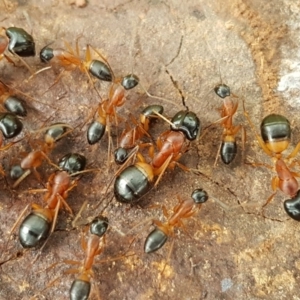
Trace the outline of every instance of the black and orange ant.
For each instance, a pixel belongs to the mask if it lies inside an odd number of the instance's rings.
[[[183,153],[187,152],[189,142],[194,140],[199,136],[200,130],[200,121],[196,114],[190,111],[180,111],[175,115],[171,121],[171,130],[165,132],[161,134],[157,141],[157,145],[159,150],[157,154],[152,159],[150,163],[146,163],[142,156],[138,155],[140,161],[124,169],[116,178],[114,184],[114,194],[117,201],[124,203],[135,203],[149,191],[155,176],[159,176],[158,177],[154,185],[156,187],[165,171],[168,167],[173,168],[177,165],[185,170],[190,170],[178,162]]]
[[[133,88],[139,84],[139,78],[133,74],[129,74],[122,78],[121,81],[114,78],[114,75],[112,78],[112,84],[109,89],[108,98],[101,102],[97,111],[98,116],[96,118],[89,126],[87,132],[87,137],[88,143],[92,145],[100,141],[106,131],[106,127],[108,127],[108,132],[110,128],[110,123],[112,119],[117,120],[116,108],[121,106],[125,103],[126,99],[125,91]]]
[[[173,213],[169,216],[166,208],[163,205],[163,211],[164,215],[167,219],[167,221],[163,223],[157,220],[153,220],[153,224],[155,225],[155,229],[148,235],[145,241],[144,248],[145,253],[150,253],[158,250],[164,245],[167,240],[169,236],[174,236],[174,227],[183,227],[183,223],[182,220],[190,217],[194,215],[201,209],[202,203],[207,202],[208,198],[207,192],[202,189],[197,189],[192,192],[191,198],[183,200],[178,197],[179,202],[173,209]]]
[[[14,188],[18,186],[32,171],[37,178],[40,182],[40,176],[36,169],[41,165],[44,160],[48,160],[51,165],[51,163],[48,157],[49,153],[53,150],[56,141],[57,141],[72,130],[72,128],[70,125],[63,123],[57,123],[49,126],[45,134],[45,138],[44,142],[36,141],[35,140],[36,144],[40,144],[40,150],[34,150],[27,154],[21,161],[19,165],[15,165],[11,168],[10,173],[11,178],[16,180],[13,185]]]
[[[271,114],[267,116],[262,120],[260,128],[261,130],[261,136],[258,135],[253,124],[250,119],[248,114],[244,108],[244,113],[255,134],[260,146],[263,150],[274,162],[274,167],[263,163],[249,163],[254,166],[264,166],[270,169],[275,169],[277,175],[272,178],[271,186],[273,190],[279,189],[286,195],[292,197],[292,198],[284,202],[284,208],[287,214],[292,218],[299,221],[300,219],[299,195],[298,184],[296,177],[300,177],[300,174],[292,171],[289,169],[297,162],[289,162],[298,154],[300,147],[300,141],[296,146],[292,152],[287,157],[283,158],[283,152],[286,150],[290,143],[291,133],[290,121],[284,116],[277,114]],[[263,207],[263,208],[271,202],[277,192],[275,191],[267,200]]]
[[[79,273],[80,275],[74,280],[70,289],[70,299],[74,300],[81,299],[88,299],[90,294],[91,286],[90,281],[93,275],[93,271],[92,269],[94,262],[95,257],[101,254],[103,247],[105,243],[104,234],[106,233],[108,226],[108,218],[101,216],[97,216],[99,217],[94,218],[89,227],[89,236],[87,242],[82,236],[82,247],[85,252],[85,258],[83,262],[69,261],[69,263],[73,264],[82,265],[77,269],[70,269],[65,273]]]
[[[51,174],[46,185],[46,189],[40,190],[32,190],[29,192],[47,192],[44,197],[47,204],[44,208],[36,204],[32,204],[32,212],[21,222],[19,230],[19,238],[21,245],[25,248],[29,248],[38,247],[43,241],[43,248],[52,232],[54,231],[59,210],[63,207],[72,215],[72,210],[69,206],[66,201],[68,194],[77,184],[78,179],[71,181],[71,176],[77,175],[83,172],[85,165],[85,157],[78,154],[73,155],[69,154],[60,159],[60,164],[67,168]],[[13,227],[12,232],[25,213],[29,205],[27,205]],[[74,160],[78,162],[74,164]],[[70,158],[72,162],[70,164]]]
[[[133,128],[129,128],[124,130],[121,135],[119,142],[119,147],[115,150],[114,154],[115,158],[115,162],[118,164],[122,164],[133,154],[137,152],[140,147],[149,145],[149,143],[145,144],[137,144],[140,139],[145,135],[149,137],[148,130],[149,132],[149,125],[152,120],[157,118],[157,116],[154,112],[161,114],[163,114],[163,107],[160,105],[148,105],[141,113],[139,122],[136,122],[133,118],[132,120],[135,125]]]
[[[51,62],[56,63],[66,68],[79,68],[80,71],[87,74],[90,79],[90,74],[101,80],[111,82],[113,77],[110,67],[104,62],[99,60],[91,59],[91,45],[87,45],[85,60],[83,61],[80,57],[78,42],[79,37],[76,42],[76,51],[74,51],[70,45],[65,41],[65,45],[68,50],[60,49],[62,48],[54,49],[49,47],[49,45],[45,46],[40,52],[40,58],[43,63],[47,63]],[[54,84],[58,81],[58,78]],[[63,73],[58,76],[60,77]]]
[[[214,89],[215,93],[221,98],[223,99],[223,104],[221,110],[221,119],[215,123],[219,122],[223,128],[222,141],[220,145],[216,159],[215,164],[216,165],[219,154],[220,154],[222,162],[225,164],[229,164],[233,161],[236,156],[237,152],[237,146],[235,137],[238,132],[243,128],[242,125],[233,126],[233,118],[237,110],[238,106],[238,102],[236,100],[234,103],[232,97],[238,98],[230,92],[230,88],[225,84],[222,83],[217,85]],[[243,129],[243,135],[242,134],[243,141],[243,145],[245,138],[245,132]]]

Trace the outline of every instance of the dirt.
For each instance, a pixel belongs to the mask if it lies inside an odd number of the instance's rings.
[[[44,68],[38,57],[39,50],[49,43],[54,47],[66,48],[69,43],[74,50],[78,36],[80,57],[84,58],[87,43],[91,45],[107,59],[117,78],[133,72],[139,76],[141,85],[128,92],[125,105],[118,108],[119,124],[110,128],[114,145],[131,113],[136,119],[144,106],[154,103],[163,103],[166,116],[171,117],[183,107],[181,92],[185,97],[186,105],[198,115],[204,128],[219,119],[222,102],[213,92],[214,85],[223,82],[229,85],[233,93],[239,97],[239,106],[234,122],[245,127],[247,137],[243,154],[241,131],[237,135],[239,154],[231,165],[224,165],[220,160],[214,165],[222,133],[219,123],[210,127],[202,139],[192,144],[190,149],[179,161],[186,166],[200,170],[199,176],[177,168],[166,172],[156,188],[146,195],[140,205],[132,207],[109,200],[113,197],[111,186],[104,200],[105,191],[117,167],[108,161],[108,138],[106,134],[101,143],[91,146],[86,142],[86,131],[100,100],[85,73],[77,69],[65,70],[58,82],[49,89],[58,77],[62,69],[57,65],[30,78],[30,72],[19,61],[15,67],[4,59],[0,61],[1,80],[10,85],[12,90],[24,93],[29,114],[24,120],[23,140],[1,153],[2,165],[7,175],[10,166],[31,149],[32,139],[43,139],[39,129],[55,122],[66,122],[76,129],[59,142],[49,157],[55,163],[69,151],[81,153],[87,157],[88,167],[101,170],[83,175],[68,197],[68,202],[74,213],[78,213],[85,199],[88,204],[79,221],[84,224],[93,216],[101,212],[109,218],[110,228],[106,236],[106,246],[93,268],[92,299],[298,299],[300,268],[298,223],[288,218],[281,205],[286,196],[278,190],[274,199],[265,209],[265,217],[262,216],[262,206],[272,194],[271,180],[275,173],[267,168],[250,166],[243,163],[243,155],[250,161],[272,165],[272,161],[260,148],[249,125],[243,116],[242,100],[258,132],[262,117],[271,113],[283,113],[291,122],[293,130],[292,144],[286,153],[291,153],[300,136],[298,119],[293,111],[299,107],[299,31],[297,20],[299,5],[287,0],[267,2],[239,0],[229,1],[189,1],[184,5],[179,1],[37,1],[5,1],[0,2],[1,27],[17,26],[31,32],[36,42],[37,57],[24,59],[33,70]],[[42,189],[44,186],[32,174],[14,190],[10,178],[1,177],[0,232],[1,265],[0,282],[0,299],[68,299],[69,288],[77,274],[68,270],[75,267],[65,264],[65,260],[80,261],[85,257],[80,241],[85,226],[72,227],[72,217],[65,211],[60,212],[56,228],[38,259],[33,262],[39,250],[24,250],[19,243],[16,231],[9,238],[9,232],[26,205],[34,203],[43,205],[43,193],[30,194],[29,189]],[[164,220],[162,204],[170,211],[177,203],[177,197],[188,198],[193,190],[200,187],[205,189],[211,197],[196,215],[184,221],[185,226],[176,230],[163,248],[152,254],[143,253],[144,240],[151,229],[150,223],[152,219]],[[151,135],[155,138],[169,126],[160,120],[151,129]],[[43,184],[55,169],[46,163],[39,170]],[[95,85],[104,100],[107,95],[109,84],[96,81]],[[154,95],[168,100],[160,100],[146,95],[144,88]]]

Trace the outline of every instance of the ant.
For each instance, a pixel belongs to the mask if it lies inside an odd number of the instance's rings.
[[[58,123],[50,126],[47,130],[45,134],[45,139],[43,143],[36,141],[36,143],[41,145],[41,148],[38,150],[34,150],[29,153],[21,160],[20,165],[16,165],[11,168],[10,173],[10,177],[13,179],[17,179],[13,185],[14,188],[18,186],[32,171],[38,180],[41,181],[39,173],[35,170],[42,164],[45,158],[51,164],[50,159],[49,161],[48,154],[53,150],[56,141],[57,141],[72,130],[72,128],[70,125],[63,123]],[[67,129],[71,129],[68,132]]]
[[[108,227],[108,218],[101,216],[97,216],[99,217],[94,218],[90,225],[89,230],[89,236],[87,242],[83,237],[81,243],[82,247],[86,254],[84,261],[81,263],[74,260],[69,263],[74,264],[82,265],[77,269],[71,269],[66,272],[69,273],[77,273],[81,274],[73,281],[70,291],[70,299],[74,300],[83,299],[88,299],[90,293],[91,287],[90,281],[93,274],[92,267],[94,263],[94,258],[102,253],[105,240],[103,236],[106,232]]]
[[[239,131],[242,127],[242,125],[234,126],[233,123],[233,117],[237,110],[238,106],[238,102],[233,102],[232,97],[238,98],[230,92],[230,87],[222,83],[215,86],[214,91],[219,97],[223,99],[223,105],[221,109],[221,119],[218,121],[224,129],[223,130],[222,139],[215,162],[215,166],[219,155],[220,154],[222,162],[225,164],[229,164],[233,161],[236,156],[237,152],[237,146],[235,136]],[[243,142],[245,139],[245,134],[243,130]]]
[[[27,111],[24,105],[23,100],[16,96],[12,94],[10,90],[6,84],[0,80],[0,101],[3,105],[6,110],[19,116],[25,117],[27,115]]]
[[[274,167],[262,163],[256,164],[250,164],[254,166],[264,166],[270,169],[275,169],[277,175],[272,178],[271,186],[273,190],[280,189],[285,194],[291,197],[291,199],[284,201],[284,208],[287,214],[292,218],[299,221],[300,217],[299,196],[298,183],[295,177],[300,177],[300,174],[290,170],[291,165],[293,167],[293,163],[288,162],[295,157],[299,151],[300,147],[300,141],[296,146],[292,152],[286,157],[284,159],[282,153],[286,150],[290,143],[291,133],[290,121],[285,117],[279,114],[270,114],[263,119],[260,126],[261,132],[261,136],[258,135],[253,124],[244,108],[244,113],[251,127],[255,134],[260,146],[263,150],[274,162]],[[276,193],[275,191],[267,200],[263,207],[266,207],[273,199]]]
[[[31,68],[27,64],[21,57],[35,56],[35,43],[33,37],[29,34],[22,28],[12,27],[7,28],[1,27],[0,30],[0,60],[4,58],[11,63],[15,63],[4,53],[7,48],[13,55],[17,55],[23,64],[31,71]]]
[[[100,141],[104,134],[106,130],[106,126],[108,123],[108,132],[111,118],[117,119],[116,108],[121,106],[125,103],[126,99],[125,95],[125,91],[129,90],[137,86],[139,82],[139,78],[133,74],[129,74],[122,78],[122,80],[115,80],[114,75],[112,78],[112,84],[109,89],[108,98],[100,103],[97,111],[98,115],[96,119],[89,126],[87,132],[87,139],[89,144],[92,145]],[[109,65],[107,61],[108,67]]]
[[[81,163],[86,160],[84,156],[77,154],[74,155],[68,154],[60,160],[60,164],[68,167],[50,175],[45,190],[33,190],[29,192],[35,192],[46,191],[44,198],[47,204],[44,208],[36,204],[32,204],[32,211],[22,222],[19,229],[19,241],[24,248],[29,248],[38,247],[43,242],[41,249],[42,250],[51,234],[54,231],[59,210],[63,206],[68,212],[72,214],[72,210],[69,206],[66,201],[68,194],[77,184],[78,178],[71,182],[71,177],[83,172],[85,165]],[[26,212],[28,204],[21,214],[13,227],[12,231]],[[73,167],[70,167],[70,157],[72,157],[73,163],[75,155],[77,158],[77,163],[73,164]],[[81,168],[77,168],[80,164]],[[75,170],[79,172],[74,173]]]
[[[200,121],[196,114],[190,111],[180,111],[171,119],[171,129],[161,134],[157,140],[158,152],[152,159],[151,163],[146,163],[142,156],[138,155],[140,161],[124,169],[116,178],[114,184],[114,194],[117,201],[123,203],[132,203],[136,202],[150,190],[151,183],[154,179],[154,175],[158,177],[154,185],[156,187],[165,171],[168,167],[173,168],[177,165],[185,170],[190,170],[176,161],[180,159],[181,155],[187,151],[189,142],[194,140],[199,136],[200,130]]]
[[[66,68],[71,67],[78,67],[82,73],[86,73],[91,81],[90,74],[103,81],[107,81],[111,82],[113,77],[112,72],[109,66],[105,63],[103,61],[91,59],[91,45],[87,44],[85,59],[83,62],[80,58],[79,48],[78,43],[79,37],[76,42],[76,53],[69,44],[65,41],[65,45],[68,50],[60,49],[62,48],[55,49],[51,48],[47,44],[40,52],[40,59],[43,63],[56,62],[60,65]],[[100,57],[104,59],[102,55],[99,53]],[[58,78],[52,86],[57,82],[59,78]],[[93,50],[98,54],[99,51]],[[63,74],[61,73],[59,77]]]
[[[191,198],[183,200],[178,197],[179,203],[173,208],[173,212],[171,216],[169,216],[165,207],[163,205],[163,211],[164,215],[168,220],[164,223],[157,220],[152,220],[156,227],[147,237],[145,241],[144,248],[144,253],[150,253],[158,250],[164,245],[168,238],[168,236],[174,236],[174,227],[183,227],[184,225],[182,219],[188,218],[196,214],[200,209],[203,203],[207,201],[208,197],[207,192],[202,189],[197,189],[192,192]]]
[[[115,158],[115,162],[118,164],[124,164],[132,154],[136,153],[140,147],[145,144],[140,145],[136,145],[138,140],[142,138],[145,135],[149,137],[149,134],[148,134],[150,122],[158,116],[154,112],[161,114],[163,114],[163,107],[160,105],[149,105],[142,111],[140,115],[140,120],[138,124],[133,118],[133,121],[136,126],[123,131],[120,138],[119,147],[115,150],[114,154]]]

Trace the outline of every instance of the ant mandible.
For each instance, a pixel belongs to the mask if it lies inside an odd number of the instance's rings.
[[[163,211],[164,215],[168,220],[164,223],[157,220],[153,220],[153,224],[157,227],[148,235],[145,241],[144,248],[145,253],[150,253],[158,250],[164,245],[167,240],[169,236],[174,236],[174,227],[183,227],[182,219],[188,218],[194,215],[201,209],[202,203],[205,203],[208,199],[207,192],[202,189],[197,189],[192,192],[191,198],[183,200],[178,197],[179,202],[173,209],[173,213],[169,216],[165,207],[163,205]]]
[[[38,150],[34,150],[29,153],[21,160],[20,165],[16,165],[11,168],[10,173],[11,178],[16,180],[13,185],[14,188],[18,186],[32,171],[38,180],[40,181],[40,176],[36,170],[42,163],[46,159],[51,163],[48,157],[49,154],[53,149],[55,145],[55,142],[62,138],[66,134],[70,132],[66,129],[73,129],[70,125],[63,123],[58,123],[50,126],[47,130],[45,134],[45,139],[43,143],[36,141],[39,144],[41,144],[41,148]]]
[[[156,187],[165,171],[168,167],[173,168],[177,165],[185,170],[190,170],[176,161],[178,161],[183,153],[187,151],[189,142],[194,140],[199,136],[200,130],[200,120],[192,111],[180,111],[175,115],[171,121],[171,130],[165,132],[161,134],[157,141],[157,144],[159,151],[153,158],[150,164],[145,162],[141,155],[137,155],[140,161],[124,169],[116,178],[114,184],[114,194],[117,201],[124,203],[133,203],[139,201],[141,197],[145,195],[149,190],[154,179],[154,175],[158,177],[154,185]]]
[[[277,114],[271,114],[267,116],[262,120],[260,128],[261,130],[261,137],[257,134],[248,114],[244,109],[244,113],[261,147],[266,154],[271,157],[274,162],[274,167],[264,164],[253,164],[251,165],[258,166],[262,165],[270,169],[275,169],[277,176],[273,177],[271,185],[273,190],[279,189],[286,195],[290,196],[292,198],[284,202],[284,208],[287,214],[292,218],[299,221],[300,219],[299,194],[298,187],[298,183],[295,177],[300,177],[300,174],[289,170],[293,163],[288,162],[295,157],[299,151],[300,147],[300,141],[296,146],[292,152],[284,159],[282,153],[286,150],[290,143],[291,133],[290,121],[284,116]],[[267,200],[263,207],[263,208],[272,201],[276,193],[275,191]]]
[[[140,139],[145,135],[149,137],[148,130],[149,132],[149,126],[152,120],[157,118],[157,116],[154,112],[161,114],[163,114],[163,107],[160,105],[148,105],[141,113],[139,122],[136,122],[133,118],[132,122],[137,126],[127,129],[122,132],[119,143],[119,147],[114,151],[115,162],[118,164],[123,164],[127,161],[129,157],[137,152],[140,147],[149,145],[149,143],[145,144],[137,144]]]

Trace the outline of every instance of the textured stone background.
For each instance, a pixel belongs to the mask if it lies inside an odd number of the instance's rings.
[[[103,261],[94,266],[93,294],[90,299],[97,299],[97,293],[105,299],[299,299],[299,224],[287,217],[281,205],[285,197],[280,191],[266,210],[266,218],[261,216],[261,207],[272,193],[270,184],[273,172],[265,168],[253,168],[243,164],[241,153],[231,166],[225,166],[220,162],[213,168],[222,130],[219,126],[214,126],[180,161],[187,166],[200,169],[203,175],[197,176],[178,169],[165,175],[156,190],[151,191],[143,201],[143,208],[120,205],[113,201],[104,212],[112,225],[107,235],[105,252],[98,258]],[[171,81],[167,69],[186,96],[189,108],[197,113],[204,127],[219,119],[218,109],[222,104],[211,89],[222,80],[228,84],[234,93],[245,100],[246,108],[257,129],[264,115],[274,112],[286,115],[293,125],[293,136],[290,151],[300,138],[299,121],[295,111],[299,106],[299,21],[300,5],[292,0],[260,1],[256,0],[206,1],[189,0],[184,6],[181,1],[102,1],[90,0],[85,8],[80,8],[65,1],[0,1],[0,25],[22,27],[33,34],[38,52],[46,44],[53,41],[55,47],[64,47],[64,39],[74,46],[77,36],[83,35],[79,42],[82,58],[87,42],[99,49],[108,60],[117,78],[133,71],[141,78],[142,85],[155,95],[169,99],[174,103],[163,102],[167,116],[173,116],[181,105],[181,96]],[[112,176],[114,167],[107,168],[107,136],[100,145],[90,146],[86,143],[84,121],[90,120],[99,100],[84,74],[78,71],[66,72],[57,85],[45,93],[59,72],[59,66],[42,73],[27,82],[30,73],[23,67],[14,67],[3,59],[0,63],[1,79],[36,99],[27,99],[29,114],[23,121],[27,133],[53,122],[62,121],[79,127],[65,139],[59,142],[50,156],[54,163],[64,154],[72,150],[86,155],[90,167],[101,167],[101,172],[84,175],[67,200],[76,214],[85,199],[89,203],[81,221],[103,210],[103,202],[95,212],[94,207],[99,203]],[[64,264],[52,265],[67,259],[78,260],[83,258],[80,243],[82,228],[72,229],[70,217],[64,211],[60,214],[56,230],[37,261],[32,264],[36,251],[23,251],[14,235],[8,242],[8,232],[27,203],[42,203],[42,194],[26,194],[28,188],[42,188],[33,177],[29,177],[15,191],[1,178],[0,229],[1,271],[0,276],[0,299],[67,299],[69,288],[75,276],[62,273],[70,267]],[[172,239],[157,254],[143,255],[143,242],[151,228],[142,221],[153,218],[162,218],[162,211],[157,207],[150,209],[154,204],[163,204],[168,208],[175,206],[177,194],[186,199],[195,187],[203,187],[212,196],[226,205],[227,209],[212,200],[205,204],[199,214],[185,222],[186,230],[176,230],[174,248],[168,260],[168,255]],[[118,112],[125,121],[130,112],[137,117],[143,106],[160,101],[145,96],[142,87],[128,93],[128,101]],[[253,133],[243,118],[241,104],[235,122],[245,124],[247,135],[245,156],[250,160],[271,163],[258,146]],[[19,152],[30,150],[27,139],[1,154],[3,167],[8,170],[10,164],[20,157]],[[129,247],[136,255],[113,261],[104,261],[125,253]],[[34,69],[44,67],[36,57],[25,59]],[[151,130],[154,137],[168,126],[162,122]],[[40,171],[44,181],[54,169],[46,165]],[[105,97],[109,85],[97,83],[97,87]],[[117,129],[113,126],[111,135],[116,142]],[[59,281],[46,288],[57,276]],[[161,270],[166,263],[166,269],[162,275]],[[7,8],[4,3],[16,5]],[[241,135],[237,140],[241,147]]]

